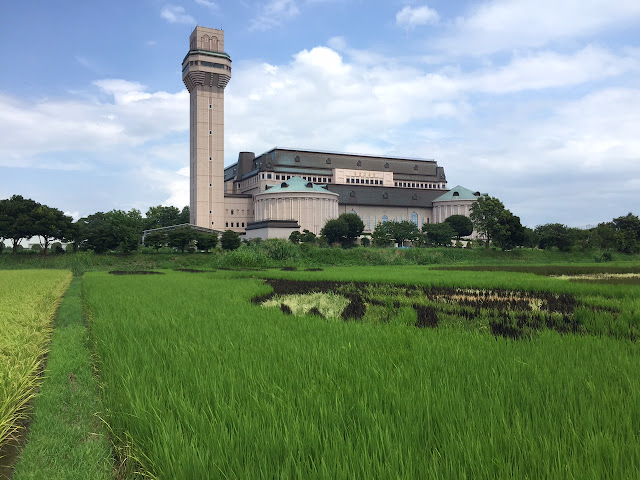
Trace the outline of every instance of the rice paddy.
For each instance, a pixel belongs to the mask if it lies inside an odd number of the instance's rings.
[[[640,323],[639,289],[634,285],[579,284],[522,272],[435,271],[422,267],[363,267],[300,271],[293,270],[192,272],[164,271],[164,275],[115,275],[87,273],[83,283],[104,418],[112,434],[123,479],[143,475],[161,479],[211,478],[640,478],[640,343],[637,334]]]
[[[35,394],[39,383],[39,374],[47,350],[52,328],[52,320],[60,300],[71,280],[71,272],[49,270],[28,270],[23,271],[0,271],[0,446],[4,446],[6,450],[0,451],[0,455],[9,455],[9,447],[19,441],[19,437],[23,424],[27,417],[27,406]]]

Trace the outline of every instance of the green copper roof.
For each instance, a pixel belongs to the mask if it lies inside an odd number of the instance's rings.
[[[264,191],[268,193],[281,192],[313,192],[332,193],[321,186],[308,181],[298,176],[296,176],[273,186]]]
[[[434,199],[433,202],[447,201],[460,200],[476,200],[480,194],[479,192],[474,192],[462,186],[458,185],[450,190],[450,191]]]

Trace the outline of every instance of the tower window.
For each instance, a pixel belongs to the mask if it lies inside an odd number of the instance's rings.
[[[210,103],[209,108],[212,109],[212,105]]]
[[[359,160],[358,160],[356,165],[359,166],[363,165],[361,164],[363,163]]]
[[[211,129],[209,132],[210,136],[212,133]]]
[[[300,157],[298,156],[295,157],[295,162],[300,162]]]

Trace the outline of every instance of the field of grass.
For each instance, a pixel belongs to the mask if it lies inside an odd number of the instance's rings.
[[[26,407],[36,392],[39,381],[38,375],[47,351],[52,329],[52,320],[61,298],[71,281],[71,272],[51,270],[30,270],[28,271],[0,271],[0,445],[8,445],[15,441],[28,412]],[[6,464],[6,460],[0,460],[0,466]]]
[[[82,286],[89,315],[104,416],[116,445],[124,479],[138,472],[160,479],[220,478],[640,478],[640,342],[616,331],[591,329],[593,318],[605,318],[627,328],[627,333],[640,324],[640,288],[635,285],[582,284],[520,272],[437,271],[422,266],[326,268],[320,271],[223,271],[200,273],[165,271],[163,275],[110,275],[103,271],[86,274]],[[400,287],[383,287],[387,283],[421,286],[419,291],[459,295],[461,289],[520,292],[508,302],[510,309],[531,292],[541,295],[531,302],[546,313],[557,298],[574,297],[573,310],[558,314],[580,319],[584,328],[572,334],[542,327],[530,336],[511,339],[485,328],[464,328],[463,322],[418,325],[421,307],[440,308],[435,295],[419,301]],[[368,321],[367,312],[360,320],[328,318],[327,295],[294,300],[286,310],[278,299],[270,309],[250,301],[257,296],[267,297],[273,289],[259,277],[316,282],[367,282],[375,287],[341,287],[348,309],[358,294],[369,314],[376,309],[388,311],[387,321]],[[456,309],[436,312],[441,320],[457,317]],[[485,302],[477,311],[498,314]],[[317,303],[320,315],[307,312]]]

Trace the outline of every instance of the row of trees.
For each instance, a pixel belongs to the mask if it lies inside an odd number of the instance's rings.
[[[39,236],[42,249],[42,253],[46,255],[52,242],[56,240],[72,244],[74,251],[79,248],[93,250],[98,253],[110,251],[129,252],[138,248],[143,230],[189,223],[189,208],[185,207],[181,210],[175,207],[158,206],[149,208],[144,218],[139,210],[133,209],[127,212],[122,210],[114,210],[107,212],[98,212],[74,222],[72,218],[59,210],[18,195],[14,195],[8,199],[0,200],[0,242],[5,239],[11,242],[13,253],[17,252],[21,241]]]
[[[631,253],[640,253],[640,219],[631,213],[587,230],[568,227],[557,223],[542,225],[532,229],[522,226],[519,217],[515,216],[496,197],[482,196],[472,205],[470,218],[459,215],[450,216],[444,223],[423,225],[422,229],[410,221],[379,223],[375,229],[371,238],[376,246],[401,245],[410,240],[414,245],[437,246],[448,246],[454,238],[459,240],[471,234],[474,229],[485,239],[486,249],[491,243],[505,250],[520,246],[545,249],[553,248],[563,251],[596,248]],[[0,200],[0,250],[4,239],[11,241],[13,252],[17,252],[21,240],[38,236],[45,255],[55,240],[71,243],[74,249],[89,249],[99,253],[114,251],[125,253],[138,249],[143,230],[189,224],[189,207],[181,209],[170,206],[149,207],[144,218],[139,210],[98,212],[73,222],[72,218],[59,210],[15,194],[9,199]],[[195,231],[190,228],[178,228],[167,232],[153,232],[145,237],[145,245],[158,249],[167,246],[183,251],[192,248],[208,250],[218,245],[218,235]],[[329,220],[321,231],[321,240],[329,244],[353,245],[364,231],[364,224],[357,214],[342,214],[339,218]],[[229,230],[219,238],[224,249],[233,249],[240,245],[239,235]],[[290,240],[295,243],[314,243],[318,240],[313,233],[306,230],[291,234]],[[361,243],[366,244],[370,241],[365,237]]]

